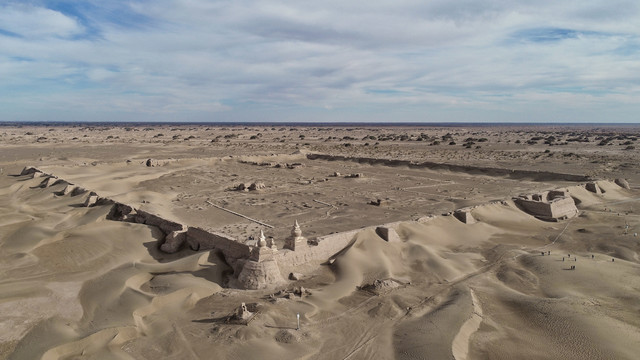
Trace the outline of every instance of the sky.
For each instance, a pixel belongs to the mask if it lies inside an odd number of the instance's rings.
[[[640,3],[636,0],[388,0],[349,1],[195,0],[0,0],[0,121],[37,121],[340,122],[561,122],[640,123]]]

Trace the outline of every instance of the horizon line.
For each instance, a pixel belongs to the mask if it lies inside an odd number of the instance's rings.
[[[327,127],[334,126],[344,126],[348,127],[359,126],[402,127],[456,127],[471,126],[480,127],[503,126],[582,126],[609,127],[629,127],[640,126],[640,122],[623,122],[619,123],[601,122],[458,122],[454,121],[450,122],[317,122],[311,121],[307,122],[273,121],[241,121],[237,122],[221,121],[146,121],[0,121],[0,127],[21,125],[42,126],[108,126],[156,126],[163,125],[182,126],[186,125],[193,126],[287,126],[291,127],[300,126],[308,127],[309,126]]]

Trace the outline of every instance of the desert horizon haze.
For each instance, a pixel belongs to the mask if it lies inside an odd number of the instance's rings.
[[[640,111],[640,74],[638,60],[640,45],[640,5],[635,1],[538,1],[534,4],[522,1],[384,1],[380,2],[350,1],[297,2],[293,1],[125,1],[12,0],[0,2],[0,121],[112,121],[335,122],[637,122]]]

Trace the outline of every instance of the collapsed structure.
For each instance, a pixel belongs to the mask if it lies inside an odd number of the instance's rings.
[[[198,227],[181,224],[107,198],[32,167],[25,167],[20,175],[32,175],[32,178],[44,178],[39,187],[46,188],[55,185],[65,185],[55,194],[74,196],[89,193],[83,203],[83,206],[112,205],[107,217],[111,220],[129,222],[153,226],[159,229],[163,235],[158,241],[160,250],[166,253],[174,253],[187,246],[194,251],[214,250],[220,252],[233,271],[233,276],[230,280],[230,286],[248,289],[261,289],[273,287],[284,283],[304,265],[329,261],[355,241],[356,234],[366,229],[373,229],[378,236],[391,243],[402,241],[395,228],[401,223],[397,222],[336,233],[309,239],[305,238],[300,224],[295,221],[282,249],[278,249],[273,239],[267,239],[261,230],[255,245],[242,242],[229,235]],[[579,213],[574,201],[567,191],[553,190],[529,195],[523,195],[513,199],[515,204],[524,211],[542,220],[557,221],[574,217]],[[472,213],[477,206],[459,209],[448,214],[453,216],[465,224],[471,225],[477,222]],[[595,193],[602,192],[596,182],[591,185],[581,185]],[[629,186],[625,180],[618,179],[614,182],[624,189]],[[418,222],[424,222],[435,217],[422,217]]]

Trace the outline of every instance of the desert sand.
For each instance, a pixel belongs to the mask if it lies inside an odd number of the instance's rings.
[[[0,129],[0,358],[5,359],[611,359],[636,359],[640,350],[640,170],[638,143],[640,127],[549,126],[407,127],[245,125],[4,125]],[[532,213],[526,202],[561,202],[571,203],[550,218]],[[236,250],[223,249],[219,242],[196,241],[197,230],[239,243]],[[172,232],[171,224],[179,224],[181,240],[171,252],[162,247]],[[297,221],[305,245],[293,251],[286,248]],[[114,205],[131,206],[132,214],[114,217]],[[264,270],[272,274],[258,281],[247,279]],[[153,226],[147,213],[164,222]],[[261,230],[268,245],[260,246]]]

